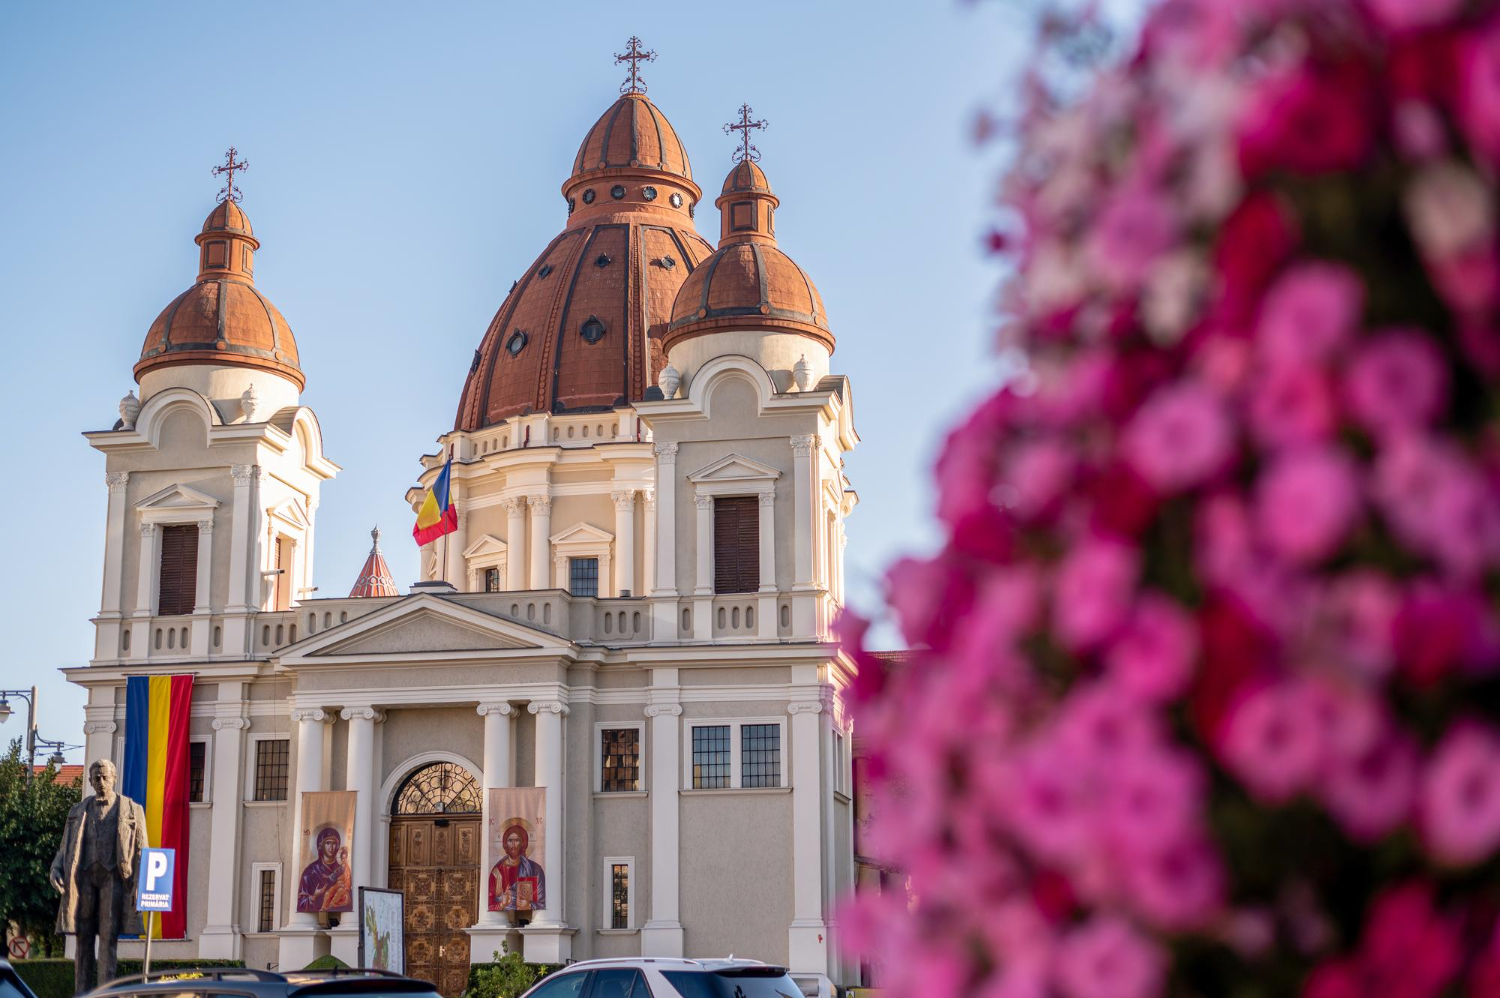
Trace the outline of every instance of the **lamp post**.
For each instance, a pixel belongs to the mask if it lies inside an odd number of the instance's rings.
[[[27,702],[27,731],[26,740],[28,756],[26,775],[28,782],[33,777],[34,763],[37,744],[36,717],[37,686],[29,689],[0,690],[0,723],[4,723],[13,712],[9,703],[9,697],[19,697]]]
[[[62,752],[70,747],[61,740],[49,740],[38,737],[34,740],[36,748],[51,749],[51,754],[48,758],[48,763],[59,767],[67,763]]]

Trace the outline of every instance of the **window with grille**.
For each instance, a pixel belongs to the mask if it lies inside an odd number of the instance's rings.
[[[393,814],[426,814],[479,813],[482,808],[482,795],[478,780],[462,766],[448,762],[438,762],[416,769],[407,776],[396,792],[392,807]]]
[[[715,497],[714,502],[714,591],[721,594],[755,592],[759,587],[759,501],[757,496]]]
[[[780,787],[780,724],[746,724],[741,727],[741,786],[746,788]]]
[[[598,558],[570,558],[570,579],[569,590],[572,595],[594,597],[598,595],[598,585],[599,567]]]
[[[264,739],[256,742],[254,801],[283,801],[287,799],[288,781],[289,739]]]
[[[275,869],[260,869],[258,917],[258,931],[262,933],[272,932],[275,928],[275,909],[276,879],[277,875]]]
[[[500,571],[497,567],[491,567],[484,570],[484,591],[489,592],[497,592],[501,591]]]
[[[180,615],[193,613],[196,598],[196,576],[198,545],[198,529],[196,525],[165,525],[161,530],[158,612],[162,615]]]
[[[601,731],[601,772],[600,789],[604,792],[627,792],[640,790],[640,729],[632,727],[620,729],[605,729]]]
[[[611,863],[611,916],[610,927],[614,929],[628,929],[630,922],[629,899],[630,877],[630,868],[628,864],[620,863]]]
[[[189,802],[200,802],[204,801],[205,782],[206,743],[201,741],[192,741],[189,745]]]
[[[730,726],[703,725],[692,727],[692,768],[694,789],[714,789],[731,787],[731,777]]]

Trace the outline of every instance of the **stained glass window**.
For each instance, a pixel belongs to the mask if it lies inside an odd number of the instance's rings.
[[[606,729],[601,732],[601,791],[606,792],[624,792],[640,790],[639,765],[639,743],[640,731],[636,728]]]
[[[463,767],[453,763],[441,762],[422,767],[409,775],[397,791],[393,808],[393,814],[426,814],[477,813],[481,811],[481,795],[478,781]]]
[[[628,864],[611,863],[611,929],[629,929],[629,878],[630,868]]]

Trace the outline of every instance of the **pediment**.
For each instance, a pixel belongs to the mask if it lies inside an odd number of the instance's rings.
[[[364,633],[356,635],[314,653],[311,657],[358,655],[500,650],[541,647],[493,630],[477,627],[430,610],[419,610]]]
[[[283,501],[270,510],[270,515],[274,518],[280,519],[296,527],[305,528],[310,525],[310,520],[300,502],[290,498]]]
[[[586,523],[579,523],[567,529],[551,536],[549,540],[554,544],[609,544],[613,539],[613,534]]]
[[[778,478],[782,474],[779,470],[738,454],[731,453],[688,476],[688,480],[697,483],[763,481]]]
[[[463,556],[468,559],[505,555],[507,548],[505,541],[493,535],[487,534],[482,536],[463,551]]]
[[[160,510],[200,510],[217,508],[220,504],[219,500],[190,487],[180,484],[175,484],[153,494],[138,502],[134,508],[142,512]]]

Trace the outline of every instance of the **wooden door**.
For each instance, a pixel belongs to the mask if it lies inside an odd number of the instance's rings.
[[[480,821],[477,815],[447,817],[425,816],[393,816],[391,821],[389,888],[404,891],[406,974],[434,982],[442,995],[455,998],[466,988],[470,963],[470,940],[465,930],[478,920],[480,853]]]

